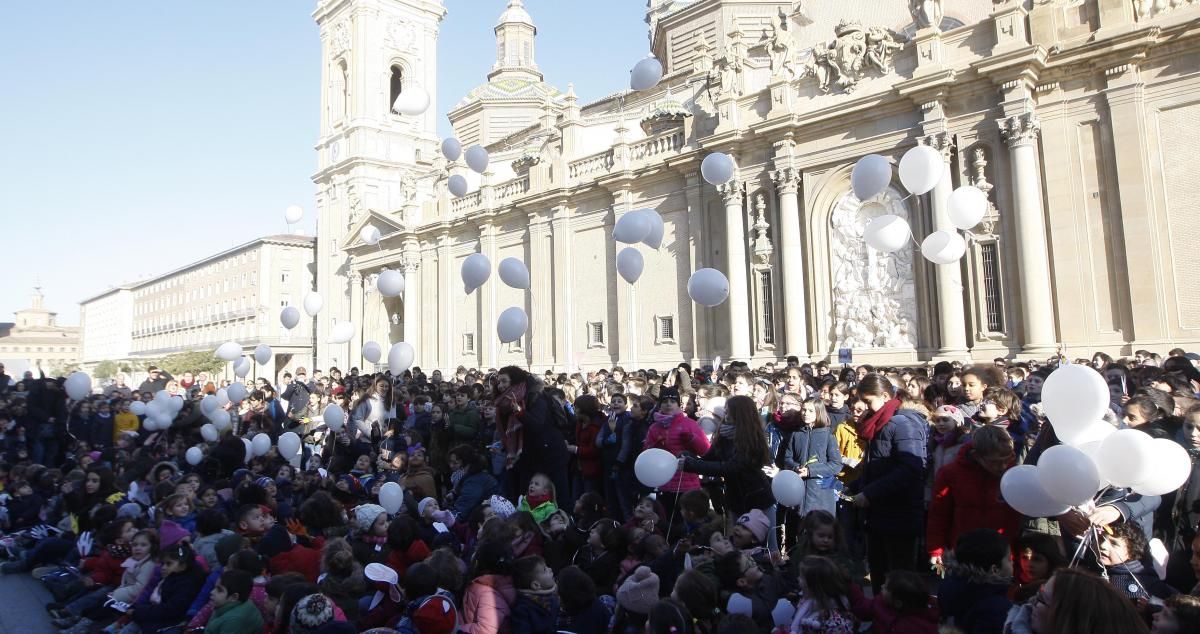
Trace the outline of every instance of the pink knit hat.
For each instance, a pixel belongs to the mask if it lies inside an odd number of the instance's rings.
[[[763,511],[757,509],[753,509],[739,517],[736,523],[744,527],[751,532],[759,543],[763,543],[766,539],[771,523]]]

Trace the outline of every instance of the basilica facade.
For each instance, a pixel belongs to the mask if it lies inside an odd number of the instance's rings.
[[[718,357],[760,364],[785,358],[835,359],[848,348],[856,363],[910,364],[939,359],[1051,356],[1061,345],[1072,356],[1200,344],[1200,265],[1192,252],[1200,235],[1200,192],[1189,175],[1200,127],[1200,2],[1189,0],[874,0],[870,1],[650,0],[646,10],[652,53],[664,64],[665,76],[655,89],[581,103],[572,88],[549,85],[537,67],[536,23],[520,0],[497,1],[496,59],[491,72],[447,112],[458,140],[487,147],[491,163],[481,176],[440,156],[435,104],[417,118],[392,112],[395,97],[416,84],[436,93],[438,27],[446,11],[440,0],[321,0],[314,14],[322,35],[322,117],[318,143],[316,279],[326,306],[316,321],[317,364],[363,367],[362,343],[412,342],[422,368],[525,366],[542,369],[703,365]],[[932,193],[911,196],[898,181],[873,200],[859,201],[850,189],[850,169],[865,154],[897,160],[918,143],[941,151],[946,175]],[[922,258],[918,243],[936,229],[951,228],[946,200],[962,184],[987,191],[990,211],[968,234],[968,253],[957,264],[935,265]],[[646,271],[632,286],[616,275],[612,226],[625,212],[655,208],[666,223],[661,249],[640,246]],[[509,288],[496,277],[468,295],[458,275],[463,259],[479,251],[496,264],[511,256],[527,264],[533,283],[528,291]],[[865,224],[882,212],[907,217],[915,237],[912,246],[891,254],[874,251],[862,240]],[[730,299],[713,309],[694,304],[685,289],[692,271],[715,267],[730,278]],[[700,161],[713,151],[730,153],[738,163],[734,180],[715,188],[700,178]],[[531,323],[525,338],[502,345],[496,334],[496,317],[511,305],[525,309]],[[381,298],[373,281],[383,269],[403,270],[406,289],[401,298]],[[334,321],[353,320],[357,333],[349,343],[326,343]],[[460,198],[447,193],[447,178],[465,175],[471,188]],[[358,235],[369,224],[382,232],[379,245],[364,245]]]

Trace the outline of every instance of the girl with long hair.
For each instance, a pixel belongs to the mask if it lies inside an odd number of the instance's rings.
[[[726,419],[719,427],[711,448],[701,457],[679,457],[679,467],[682,472],[722,478],[725,486],[726,505],[734,516],[739,516],[752,509],[768,510],[774,507],[774,500],[769,481],[763,473],[763,467],[772,463],[755,401],[750,396],[734,396],[726,402]]]
[[[796,472],[804,481],[804,495],[799,511],[802,516],[814,510],[823,510],[832,513],[836,512],[836,491],[831,485],[831,480],[841,471],[842,461],[836,438],[830,426],[827,411],[822,399],[815,397],[803,402],[801,409],[801,425],[792,432],[783,457],[783,468]]]

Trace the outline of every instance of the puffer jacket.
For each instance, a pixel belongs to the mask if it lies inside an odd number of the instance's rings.
[[[666,427],[656,422],[652,422],[644,442],[644,449],[657,448],[663,449],[678,457],[686,452],[701,457],[709,452],[710,443],[697,423],[679,411]],[[699,477],[695,472],[681,471],[666,484],[659,488],[665,492],[680,493],[701,488]]]
[[[1000,488],[1001,478],[991,474],[974,459],[975,453],[971,444],[967,444],[958,454],[954,462],[943,467],[935,478],[932,503],[929,510],[926,531],[926,544],[930,557],[941,556],[945,550],[952,550],[960,535],[974,529],[987,528],[995,530],[1008,539],[1011,545],[1015,545],[1023,516],[1002,499]]]
[[[510,576],[485,574],[474,579],[466,589],[463,601],[463,614],[464,618],[459,631],[463,634],[506,634],[511,632],[511,612],[518,596]]]
[[[860,481],[862,491],[869,503],[867,510],[867,527],[869,532],[914,536],[920,534],[924,519],[924,484],[928,423],[921,413],[907,409],[899,409],[879,430],[869,443],[863,475]]]
[[[791,434],[783,459],[783,468],[790,470],[807,467],[808,472],[804,479],[805,493],[800,512],[803,515],[813,510],[823,510],[836,515],[836,494],[832,480],[840,471],[842,466],[841,457],[837,441],[830,427],[812,427],[802,426]]]

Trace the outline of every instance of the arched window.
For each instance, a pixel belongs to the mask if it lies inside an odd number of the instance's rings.
[[[337,121],[342,120],[346,116],[348,107],[348,99],[347,95],[348,87],[348,70],[345,60],[338,62],[334,70],[330,88],[330,113],[332,120]]]
[[[390,83],[389,100],[387,104],[388,109],[395,114],[395,110],[391,108],[403,90],[403,70],[398,64],[390,66]]]

